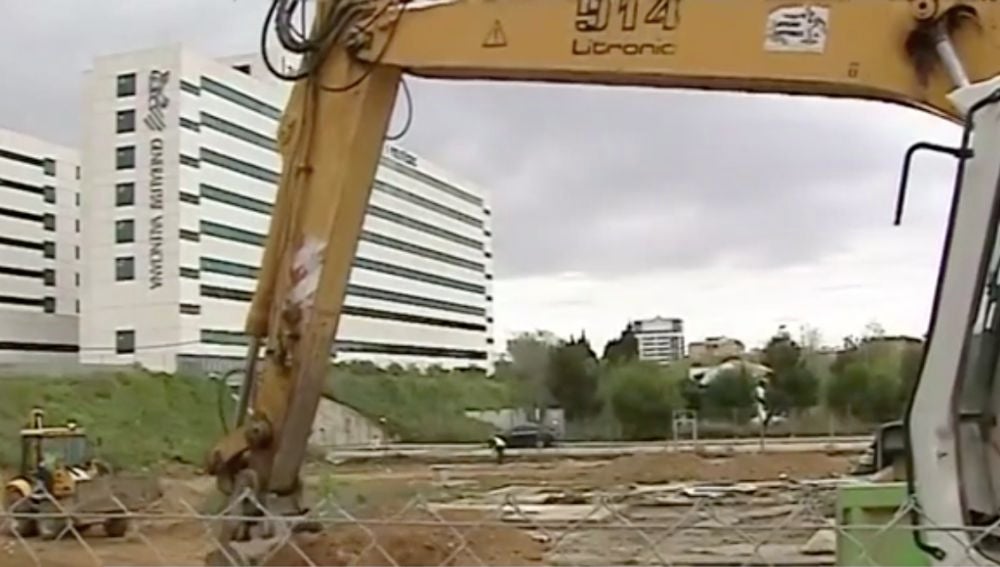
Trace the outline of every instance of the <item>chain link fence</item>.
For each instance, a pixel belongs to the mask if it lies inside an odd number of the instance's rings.
[[[948,557],[948,565],[972,564],[976,547],[995,545],[994,527],[939,526],[922,517],[915,503],[904,498],[900,507],[837,514],[838,481],[741,483],[743,484],[638,486],[616,492],[525,491],[512,487],[442,502],[420,494],[387,507],[363,510],[330,496],[319,497],[307,515],[278,518],[246,492],[241,501],[212,509],[199,499],[160,495],[142,502],[111,490],[100,497],[56,498],[38,488],[29,498],[8,499],[0,519],[0,567],[26,566],[253,565],[288,566],[362,565],[408,566],[521,565],[619,565],[788,566],[924,564],[913,538],[915,529],[950,534],[967,552],[965,557]],[[251,541],[224,543],[220,535],[226,519],[253,523]],[[914,518],[920,519],[920,528],[912,527]]]

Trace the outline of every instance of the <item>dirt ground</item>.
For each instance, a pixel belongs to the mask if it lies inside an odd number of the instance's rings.
[[[664,553],[637,540],[638,534],[583,530],[578,526],[604,522],[620,513],[607,509],[593,515],[595,492],[615,492],[630,521],[660,525],[681,520],[704,526],[745,525],[781,517],[801,498],[798,487],[745,489],[741,494],[717,495],[718,508],[700,510],[691,496],[665,484],[683,482],[726,484],[741,482],[832,478],[848,472],[850,458],[817,453],[741,454],[725,458],[708,458],[689,453],[646,454],[607,460],[533,462],[438,464],[404,463],[309,467],[307,483],[313,499],[334,498],[340,518],[396,518],[413,524],[360,526],[344,524],[321,534],[298,534],[265,565],[474,565],[511,565],[624,563],[646,553]],[[137,524],[125,538],[107,539],[97,526],[78,539],[72,532],[56,542],[24,541],[0,535],[0,567],[50,566],[54,567],[176,565],[204,565],[206,555],[215,549],[209,526],[183,517],[208,510],[214,483],[209,479],[182,473],[160,480],[164,495],[153,509],[154,518]],[[520,494],[524,504],[513,517],[509,510],[499,517],[505,525],[474,526],[475,522],[498,519],[498,500],[513,492]],[[729,541],[710,533],[685,536],[685,552]],[[746,551],[745,540],[729,542],[733,553],[762,553],[761,549]],[[576,528],[543,528],[547,520],[575,523]],[[425,497],[419,511],[412,506],[417,493]],[[809,539],[810,533],[794,534],[798,545]],[[462,526],[448,527],[443,522],[463,522]],[[775,553],[790,553],[790,543]],[[830,564],[828,556],[815,564]]]

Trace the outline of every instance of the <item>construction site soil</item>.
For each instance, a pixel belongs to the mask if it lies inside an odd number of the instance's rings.
[[[649,554],[668,555],[691,565],[719,559],[719,553],[767,555],[785,559],[792,553],[799,564],[833,564],[829,553],[810,554],[801,549],[816,529],[782,536],[791,539],[770,550],[759,545],[748,551],[745,537],[732,540],[710,530],[716,525],[753,529],[751,524],[783,518],[803,498],[800,480],[828,479],[846,474],[852,458],[820,452],[741,454],[721,458],[668,452],[598,460],[566,460],[494,463],[380,463],[310,466],[307,470],[307,495],[336,513],[339,523],[317,534],[296,534],[262,564],[270,566],[341,565],[508,565],[632,563]],[[217,548],[210,519],[205,515],[213,507],[213,481],[188,471],[175,471],[160,480],[163,496],[124,538],[106,538],[99,527],[78,535],[70,531],[57,541],[22,540],[5,534],[0,541],[0,567],[46,566],[65,567],[128,565],[204,565],[206,556]],[[650,547],[639,530],[601,530],[594,526],[624,518],[634,526],[691,520],[710,532],[684,535],[684,541],[669,548]],[[725,485],[760,483],[716,495],[711,511],[696,509],[697,498],[676,487],[677,482]],[[614,506],[598,504],[596,493],[617,494]],[[545,527],[546,522],[563,523],[563,528]],[[511,510],[511,498],[520,503]],[[828,518],[832,508],[821,511]]]

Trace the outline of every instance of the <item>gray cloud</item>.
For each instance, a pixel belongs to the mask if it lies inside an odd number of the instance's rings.
[[[416,119],[411,139],[417,150],[425,148],[489,186],[495,203],[497,266],[501,276],[573,270],[602,274],[704,266],[730,258],[748,266],[769,267],[809,261],[841,250],[854,232],[889,223],[903,150],[920,135],[935,137],[951,128],[923,120],[915,113],[880,104],[795,98],[588,87],[501,85],[449,86],[424,81],[415,90]],[[935,162],[923,181],[947,185],[951,169],[947,162]]]
[[[415,123],[403,143],[488,189],[493,203],[498,277],[578,271],[601,276],[676,268],[687,269],[727,262],[753,268],[783,266],[810,261],[843,250],[854,233],[888,223],[900,160],[906,145],[922,137],[950,136],[952,130],[925,117],[883,105],[774,96],[749,96],[642,89],[510,84],[451,83],[413,79]],[[0,35],[11,48],[0,53],[0,69],[7,79],[0,103],[0,125],[73,144],[78,140],[80,75],[94,55],[179,41],[214,55],[254,51],[266,1],[194,0],[147,2],[47,0],[10,3],[0,24]],[[939,161],[926,168],[925,186],[947,186],[951,164]]]

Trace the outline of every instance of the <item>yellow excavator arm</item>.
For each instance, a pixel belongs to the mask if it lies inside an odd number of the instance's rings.
[[[348,279],[377,165],[403,74],[454,79],[539,81],[797,94],[880,100],[908,106],[958,121],[964,113],[947,98],[951,90],[1000,74],[1000,7],[995,0],[831,0],[812,2],[759,0],[318,0],[311,35],[304,39],[288,32],[289,15],[299,0],[275,0],[268,15],[285,47],[302,54],[302,63],[279,130],[283,168],[259,278],[246,329],[252,339],[244,398],[240,424],[213,449],[208,467],[226,493],[240,486],[298,501],[300,467],[326,377]],[[256,363],[261,347],[265,351],[259,380]]]
[[[796,3],[771,0],[624,0],[468,1],[415,2],[394,8],[381,16],[371,46],[355,56],[360,60],[395,67],[419,76],[460,79],[513,80],[706,89],[851,97],[891,101],[940,113],[954,114],[944,96],[955,87],[954,78],[940,69],[939,41],[948,36],[961,56],[967,77],[991,76],[1000,64],[995,22],[998,12],[993,1],[959,2],[920,0],[833,1]],[[337,2],[341,11],[350,2]]]

